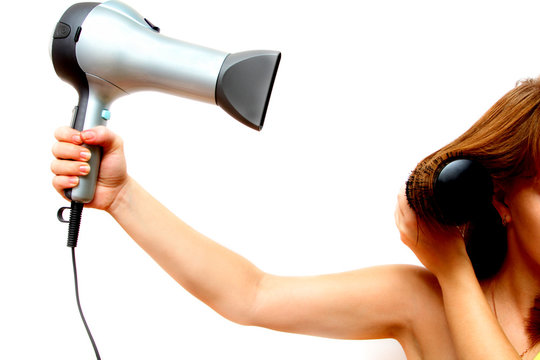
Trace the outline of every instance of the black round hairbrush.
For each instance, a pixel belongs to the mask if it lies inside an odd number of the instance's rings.
[[[490,208],[492,201],[493,189],[493,185],[491,177],[487,170],[478,162],[470,159],[456,159],[443,166],[434,179],[433,188],[434,201],[438,212],[437,217],[441,223],[448,225],[461,225],[482,216],[484,212]]]

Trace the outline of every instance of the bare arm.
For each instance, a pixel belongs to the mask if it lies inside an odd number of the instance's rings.
[[[137,243],[168,273],[188,291],[226,318],[241,324],[260,326],[282,331],[336,338],[360,339],[398,337],[398,332],[402,330],[410,312],[402,306],[397,306],[396,299],[402,304],[411,288],[403,276],[403,269],[399,267],[381,267],[336,274],[306,277],[286,277],[270,275],[260,270],[244,258],[213,241],[188,226],[152,197],[134,181],[130,180],[119,195],[118,199],[108,211]]]
[[[494,360],[499,359],[504,360],[521,358],[506,336],[492,312],[475,275],[470,261],[465,261],[451,272],[440,273],[438,277],[442,290],[445,308],[450,329],[460,359],[476,359],[488,357]]]
[[[191,228],[155,199],[133,180],[129,180],[119,195],[118,199],[108,211],[137,243],[144,250],[171,276],[188,291],[227,318],[240,323],[246,323],[250,317],[251,305],[256,297],[258,286],[265,274],[244,258],[213,241]]]

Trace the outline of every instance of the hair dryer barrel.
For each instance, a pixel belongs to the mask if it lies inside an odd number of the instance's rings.
[[[109,1],[95,7],[85,19],[81,27],[80,36],[77,42],[76,55],[80,68],[87,74],[91,74],[99,77],[128,93],[144,90],[160,91],[215,104],[215,87],[221,66],[228,53],[189,43],[162,35],[158,29],[129,7],[116,1]]]
[[[161,35],[157,27],[128,6],[118,1],[113,0],[102,3],[79,3],[72,6],[63,14],[55,29],[51,46],[51,56],[57,75],[73,86],[80,95],[71,126],[81,131],[99,125],[105,125],[110,116],[109,109],[114,100],[127,94],[144,90],[159,91],[218,105],[233,117],[249,127],[258,130],[262,128],[281,54],[276,51],[250,51],[232,54],[189,43]],[[93,198],[99,166],[99,149],[91,148],[93,162],[91,174],[82,178],[79,185],[66,195],[75,201],[88,202]]]
[[[101,78],[128,93],[143,90],[154,90],[209,103],[217,104],[235,118],[247,125],[258,130],[262,127],[269,98],[280,58],[280,53],[275,51],[252,51],[236,54],[232,54],[179,40],[162,35],[156,27],[132,9],[116,1],[109,1],[94,8],[84,21],[77,46],[76,54],[79,65],[84,72]]]

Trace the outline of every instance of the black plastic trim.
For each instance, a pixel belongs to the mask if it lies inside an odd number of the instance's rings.
[[[53,37],[51,49],[51,53],[53,65],[58,76],[65,81],[71,84],[79,93],[83,89],[88,90],[88,83],[85,74],[79,66],[76,56],[76,41],[79,35],[84,21],[88,15],[99,3],[79,3],[73,5],[65,11],[56,27]]]
[[[146,18],[144,18],[145,22],[155,31],[159,33],[160,32],[160,28],[157,26],[156,26]]]

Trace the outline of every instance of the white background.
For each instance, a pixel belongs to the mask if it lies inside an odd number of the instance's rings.
[[[256,49],[279,49],[283,55],[263,132],[258,133],[236,122],[217,107],[157,93],[139,93],[118,100],[111,109],[110,128],[124,137],[130,174],[190,225],[243,255],[267,272],[288,275],[318,274],[392,263],[418,263],[408,249],[400,243],[393,218],[396,194],[419,159],[461,134],[519,79],[540,74],[540,5],[535,1],[306,1],[130,0],[130,4],[162,29],[162,34],[229,52]],[[0,359],[90,359],[94,357],[75,305],[69,248],[65,246],[67,226],[56,221],[56,210],[67,203],[51,188],[50,162],[54,128],[68,124],[77,99],[75,91],[55,75],[47,50],[54,25],[73,1],[62,0],[11,2],[2,15],[1,87],[3,175],[0,238]],[[82,302],[103,359],[298,359],[404,359],[400,346],[394,341],[337,341],[243,327],[224,320],[184,291],[132,242],[106,213],[86,209],[77,250]]]

